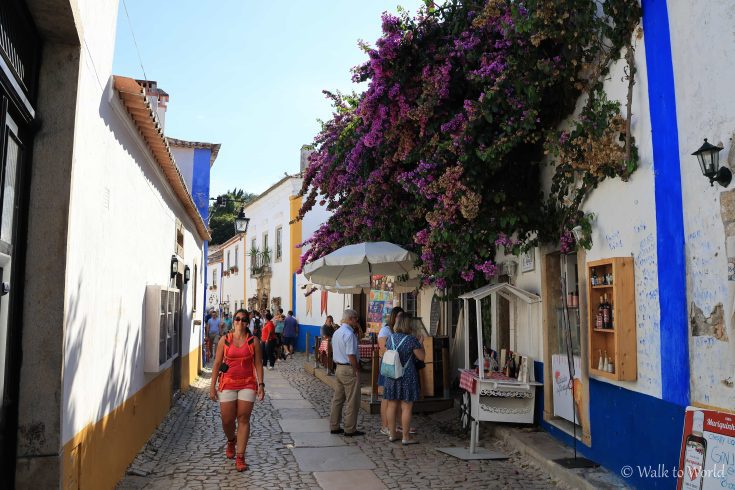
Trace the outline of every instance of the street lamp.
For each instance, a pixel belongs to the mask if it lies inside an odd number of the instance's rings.
[[[236,233],[246,233],[247,231],[250,219],[246,217],[244,210],[245,200],[230,198],[224,196],[220,196],[216,198],[210,198],[211,201],[215,201],[214,207],[224,207],[231,203],[241,204],[240,210],[235,220],[235,229]]]
[[[692,155],[696,156],[699,162],[701,170],[704,176],[709,178],[711,187],[716,180],[722,187],[728,187],[732,179],[732,173],[728,168],[719,166],[719,152],[723,150],[722,147],[711,145],[705,138],[702,146],[696,151]]]
[[[171,259],[170,270],[170,274],[171,278],[174,278],[179,271],[178,268],[178,260],[176,256],[177,255],[172,255]]]
[[[235,229],[237,233],[241,233],[246,234],[249,224],[250,218],[246,217],[244,211],[244,207],[241,207],[240,211],[238,215],[235,219]]]
[[[190,273],[191,275],[190,269],[188,265],[186,265],[184,269],[184,283],[188,283],[190,280]]]

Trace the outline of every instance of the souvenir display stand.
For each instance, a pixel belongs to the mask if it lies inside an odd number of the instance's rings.
[[[520,301],[528,305],[528,326],[532,324],[531,305],[540,303],[541,298],[537,295],[507,283],[486,286],[459,297],[464,303],[464,369],[460,369],[460,385],[464,390],[462,408],[462,424],[471,426],[470,449],[453,448],[453,452],[443,451],[462,459],[497,459],[497,455],[478,447],[479,431],[479,421],[522,423],[532,423],[534,418],[536,387],[542,385],[534,380],[533,371],[533,359],[523,355],[518,378],[506,376],[500,373],[482,369],[485,363],[481,361],[477,369],[473,369],[470,358],[469,332],[471,327],[469,311],[473,300],[476,314],[477,355],[482,358],[484,348],[483,337],[481,300],[491,296],[491,304],[496,305],[498,295],[511,302],[510,315],[510,331],[511,347],[516,345],[516,323],[514,303]],[[493,324],[493,337],[497,338],[497,327]]]

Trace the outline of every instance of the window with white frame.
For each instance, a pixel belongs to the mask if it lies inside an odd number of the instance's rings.
[[[212,286],[217,286],[217,268],[213,268],[212,273]]]
[[[237,267],[238,265],[239,249],[239,245],[236,245],[235,250],[235,255],[234,253],[235,261],[234,266]]]
[[[279,262],[282,258],[282,227],[278,227],[276,230],[275,247],[275,260]]]
[[[267,232],[263,234],[263,246],[262,251],[264,254],[264,262],[270,262],[270,255],[272,254],[268,253],[266,256],[266,252],[269,252],[268,243],[268,239],[269,237]]]
[[[229,270],[231,266],[231,251],[229,250],[227,251],[226,268]]]

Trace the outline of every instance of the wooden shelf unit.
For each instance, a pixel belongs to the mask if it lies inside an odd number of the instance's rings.
[[[632,257],[617,257],[587,262],[588,294],[589,357],[590,375],[596,377],[616,380],[631,381],[637,379],[637,345],[634,263]],[[608,301],[612,304],[613,318],[613,329],[596,329],[597,309],[604,294],[608,294]],[[613,285],[592,286],[589,280],[592,276],[592,268],[596,271],[598,277],[613,272]],[[601,351],[613,360],[615,373],[611,373],[597,369]]]

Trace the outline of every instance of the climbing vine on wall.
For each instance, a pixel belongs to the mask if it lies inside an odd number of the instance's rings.
[[[629,45],[641,12],[637,0],[473,0],[451,0],[434,8],[433,3],[413,16],[383,14],[383,34],[373,47],[362,44],[369,60],[354,69],[354,80],[369,82],[364,94],[328,94],[336,110],[316,137],[302,192],[305,198],[299,218],[319,203],[334,212],[328,221],[307,241],[302,263],[313,260],[341,246],[365,240],[388,240],[415,250],[420,256],[420,266],[428,281],[441,288],[457,281],[468,283],[483,281],[498,273],[494,258],[499,245],[516,252],[536,241],[560,240],[575,226],[589,226],[589,220],[579,211],[584,198],[605,177],[627,178],[636,167],[637,157],[629,131],[629,117],[622,116],[619,105],[608,100],[600,88],[611,64],[633,48]],[[540,183],[540,165],[547,157],[555,167],[552,192],[544,197]],[[580,95],[586,94],[588,103],[575,123],[563,133],[556,129],[571,114]]]

